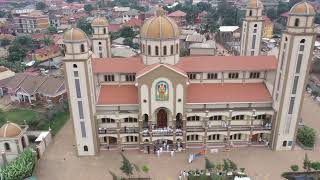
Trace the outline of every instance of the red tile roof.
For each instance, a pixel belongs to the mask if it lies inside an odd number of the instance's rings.
[[[106,105],[125,104],[137,104],[139,103],[138,96],[138,88],[133,85],[104,85],[102,86],[101,87],[98,101],[98,105]]]
[[[140,27],[142,24],[142,20],[141,20],[137,18],[131,18],[130,20],[124,23],[124,26],[133,27]]]
[[[176,11],[169,14],[168,13],[168,17],[182,17],[186,16],[186,13],[182,11],[178,10]]]
[[[211,72],[232,71],[247,71],[272,70],[276,70],[277,66],[277,59],[273,56],[197,56],[195,57],[185,57],[181,58],[179,62],[176,66],[185,71],[186,72]]]
[[[140,58],[138,57],[133,57],[129,58],[111,58],[97,59],[93,59],[92,64],[94,74],[95,73],[107,73],[105,72],[112,73],[116,73],[120,72],[127,73],[135,73],[141,70],[145,67]]]
[[[239,83],[211,84],[203,84],[197,83],[188,85],[187,90],[187,103],[218,103],[233,102],[237,103],[241,102],[245,103],[250,102],[272,102],[272,98],[267,88],[266,88],[265,84],[261,83],[249,83],[243,84]]]
[[[109,24],[108,26],[108,30],[111,32],[115,32],[121,29],[121,25],[119,24]]]

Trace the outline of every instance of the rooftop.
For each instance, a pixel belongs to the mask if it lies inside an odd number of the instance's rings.
[[[144,65],[139,57],[133,57],[129,58],[112,58],[98,59],[94,59],[92,62],[93,72],[96,73],[102,73],[106,72],[115,73],[121,72],[130,73],[135,73],[144,68]]]
[[[130,104],[137,104],[139,103],[138,96],[138,90],[136,86],[132,85],[105,85],[101,86],[100,92],[97,105],[101,105]]]
[[[272,102],[272,98],[265,84],[261,83],[247,83],[243,84],[239,83],[209,84],[204,84],[197,83],[191,84],[187,87],[187,103],[227,103],[225,102],[232,103],[239,103],[260,102]]]

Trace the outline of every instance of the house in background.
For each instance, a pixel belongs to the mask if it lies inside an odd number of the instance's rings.
[[[66,99],[66,95],[65,82],[63,77],[59,77],[46,75],[33,75],[22,73],[20,73],[15,76],[11,78],[4,84],[4,88],[6,88],[9,95],[10,95],[11,101],[16,102],[29,104],[40,103],[47,104],[54,103],[58,103],[65,99]]]
[[[172,18],[177,24],[178,25],[180,26],[185,24],[186,20],[186,13],[182,11],[178,10],[176,11],[169,14],[168,13],[168,17]]]
[[[0,97],[1,97],[6,93],[6,89],[3,86],[7,80],[15,75],[15,73],[9,69],[5,67],[1,66],[0,67]]]
[[[274,23],[266,16],[263,16],[263,22],[264,20],[263,27],[264,25],[263,30],[263,38],[270,38],[268,39],[272,38],[273,32]]]
[[[202,43],[193,43],[189,45],[189,50],[190,56],[214,56],[216,53],[216,46],[214,41],[212,40],[207,41]]]

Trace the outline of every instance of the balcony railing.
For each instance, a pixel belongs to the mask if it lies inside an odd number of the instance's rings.
[[[202,126],[199,126],[195,127],[187,127],[187,132],[204,132],[204,128]]]
[[[117,134],[117,130],[115,129],[100,128],[99,127],[98,133],[101,134]]]
[[[152,136],[156,137],[163,136],[173,136],[174,130],[170,128],[162,128],[160,129],[154,129],[151,131],[150,131],[147,129],[143,130],[143,133],[142,133],[144,137],[147,137],[151,135],[152,132]],[[182,130],[180,129],[176,129],[176,135],[178,136],[182,136]]]
[[[129,128],[122,128],[120,129],[120,133],[139,133],[139,128],[131,127]]]

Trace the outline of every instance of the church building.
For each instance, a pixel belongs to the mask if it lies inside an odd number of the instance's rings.
[[[295,146],[296,128],[299,120],[305,87],[310,65],[315,37],[314,26],[315,10],[310,4],[304,1],[297,4],[290,10],[287,26],[283,32],[279,50],[279,59],[273,56],[260,56],[260,44],[263,30],[262,7],[260,0],[249,0],[246,15],[243,23],[241,43],[241,56],[201,56],[179,57],[180,47],[179,40],[180,30],[177,24],[173,20],[166,16],[163,10],[159,9],[155,16],[146,20],[140,31],[140,43],[141,53],[138,57],[122,58],[112,58],[110,51],[110,39],[107,20],[100,16],[92,21],[93,35],[91,39],[80,29],[74,28],[67,30],[64,35],[65,52],[64,65],[69,98],[69,103],[76,141],[78,156],[86,156],[95,155],[100,151],[111,149],[138,149],[145,152],[152,151],[164,143],[168,144],[170,149],[179,150],[194,148],[203,148],[208,149],[220,147],[259,146],[266,146],[273,150],[290,150]]]

